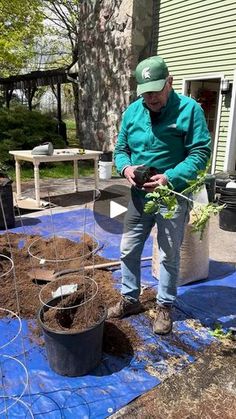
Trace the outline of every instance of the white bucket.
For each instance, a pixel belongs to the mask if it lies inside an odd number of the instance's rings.
[[[111,162],[99,161],[99,178],[102,180],[106,180],[111,179],[112,175],[112,170],[113,162]]]

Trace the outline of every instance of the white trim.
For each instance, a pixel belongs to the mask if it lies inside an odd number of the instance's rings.
[[[230,107],[230,111],[228,127],[228,133],[227,138],[226,149],[224,165],[224,171],[234,171],[235,169],[236,155],[236,137],[235,139],[236,133],[236,70],[234,70],[233,84],[231,100]]]
[[[211,79],[216,79],[216,78],[220,79],[224,79],[225,77],[223,73],[208,73],[210,74],[204,73],[206,74],[198,75],[200,74],[194,75],[184,76],[183,78],[182,89],[182,93],[185,94],[184,91],[186,84],[185,82],[188,81],[194,80]]]
[[[216,124],[215,130],[214,147],[212,155],[211,173],[215,173],[216,160],[218,144],[219,136],[220,122],[222,103],[222,95],[219,90],[219,95],[217,111]],[[194,75],[183,77],[182,88],[182,94],[187,94],[187,84],[186,82],[190,81],[199,80],[220,79],[220,81],[224,79],[225,77],[223,73],[209,73],[211,74]]]

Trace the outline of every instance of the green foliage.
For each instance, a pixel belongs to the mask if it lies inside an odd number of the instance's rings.
[[[0,160],[0,177],[8,177],[10,167],[9,169],[9,166],[3,163],[2,164]]]
[[[13,160],[9,153],[10,150],[29,150],[42,143],[48,141],[52,142],[53,146],[59,148],[64,148],[65,144],[61,137],[56,133],[57,125],[57,121],[52,118],[40,113],[36,111],[29,111],[23,107],[17,107],[14,109],[0,109],[0,162],[3,164],[12,164]]]
[[[42,24],[43,18],[40,0],[0,0],[0,73],[2,77],[6,76],[13,72],[15,72],[23,67],[26,62],[32,55],[32,47],[35,36],[41,34],[43,28]]]
[[[160,210],[161,206],[165,206],[168,210],[168,211],[164,216],[164,218],[171,218],[176,210],[177,206],[177,201],[176,197],[171,189],[166,185],[167,186],[160,185],[154,192],[150,193],[147,194],[147,198],[150,198],[150,201],[147,202],[145,206],[145,212],[149,214],[155,212],[160,212]]]
[[[194,214],[195,216],[193,221],[192,226],[193,231],[197,232],[198,230],[201,234],[200,238],[201,237],[202,237],[205,227],[208,221],[212,215],[216,215],[226,206],[224,205],[219,206],[218,204],[209,203],[204,205],[199,205],[195,208],[195,212]]]
[[[149,199],[144,207],[144,211],[149,214],[152,213],[159,213],[162,205],[167,208],[167,212],[162,216],[166,219],[172,218],[175,212],[178,205],[177,197],[179,196],[188,200],[191,204],[193,208],[193,219],[191,224],[193,232],[200,232],[200,239],[201,239],[206,226],[211,216],[219,213],[224,207],[224,205],[220,206],[216,204],[211,203],[205,204],[193,204],[193,200],[189,198],[189,194],[198,193],[202,187],[205,183],[206,178],[208,170],[208,165],[205,171],[199,171],[196,180],[189,182],[189,186],[181,193],[178,193],[172,189],[169,185],[163,186],[161,185],[155,189],[155,191],[147,194],[147,198]]]
[[[226,332],[223,328],[221,324],[216,324],[213,331],[210,332],[211,335],[217,338],[222,340],[225,339],[232,339],[232,332],[230,331]]]
[[[186,196],[193,193],[198,193],[201,189],[202,187],[205,183],[208,173],[210,165],[210,160],[207,165],[205,170],[203,170],[199,171],[195,180],[191,180],[188,182],[189,186],[181,193]]]
[[[76,125],[75,120],[74,118],[70,118],[68,119],[64,119],[65,124],[66,122],[67,130],[74,130],[76,129]]]

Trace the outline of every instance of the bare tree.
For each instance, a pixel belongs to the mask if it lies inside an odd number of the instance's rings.
[[[63,61],[67,63],[76,63],[78,60],[79,30],[79,14],[80,0],[43,0],[45,17],[48,22],[49,31],[52,37],[55,37],[58,43],[58,60],[61,64]],[[78,138],[78,120],[79,116],[78,99],[78,87],[77,83],[72,83],[74,98],[74,110],[76,125],[76,134]],[[64,51],[66,46],[68,47],[68,51]],[[63,44],[63,54],[61,48]]]

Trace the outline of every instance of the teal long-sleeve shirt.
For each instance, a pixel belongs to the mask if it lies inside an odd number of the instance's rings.
[[[152,122],[150,115],[150,111],[146,107],[142,98],[140,98],[128,106],[123,115],[120,130],[115,148],[114,156],[115,162],[118,172],[122,173],[125,167],[132,165],[145,165],[156,168],[158,173],[162,173],[166,175],[168,180],[176,191],[180,192],[188,186],[188,181],[196,179],[197,174],[200,170],[204,170],[211,154],[211,138],[207,126],[203,110],[199,104],[193,99],[183,95],[177,94],[173,89],[170,94],[166,105]]]

